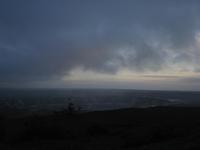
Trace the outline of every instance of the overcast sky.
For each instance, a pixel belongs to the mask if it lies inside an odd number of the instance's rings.
[[[122,88],[176,90],[200,90],[200,0],[0,0],[0,87],[43,87],[54,88],[58,87],[95,88]]]

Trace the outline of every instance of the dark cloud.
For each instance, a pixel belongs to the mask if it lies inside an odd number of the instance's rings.
[[[195,37],[200,28],[199,24],[200,2],[193,0],[189,1],[179,0],[154,0],[150,1],[138,0],[129,0],[60,0],[0,0],[0,82],[10,83],[15,82],[40,81],[59,78],[67,74],[76,67],[81,67],[86,70],[91,70],[97,72],[113,74],[117,72],[120,68],[126,67],[134,71],[158,71],[166,68],[174,64],[187,64],[192,66],[195,70],[199,70],[200,63],[198,59],[200,54],[198,47],[194,46],[196,41]]]
[[[182,80],[182,77],[173,75],[143,75],[143,77],[150,78],[163,79],[180,79],[181,78]]]

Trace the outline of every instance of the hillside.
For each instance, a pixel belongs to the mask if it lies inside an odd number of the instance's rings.
[[[175,150],[180,149],[184,150],[199,149],[200,147],[200,108],[166,107],[153,107],[155,108],[135,109],[126,109],[110,111],[104,111],[84,113],[76,113],[58,112],[47,115],[35,115],[24,117],[11,118],[1,117],[0,140],[1,140],[0,149],[9,150],[16,149],[25,150],[31,150],[35,149],[40,150],[48,149],[64,150],[68,149],[71,150],[80,150],[84,149],[89,150],[102,150],[109,149],[122,150],[128,150],[132,149],[137,150],[170,150]]]

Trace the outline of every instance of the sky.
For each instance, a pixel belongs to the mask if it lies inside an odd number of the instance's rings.
[[[199,0],[0,0],[0,87],[14,87],[19,88],[23,87],[54,88],[105,88],[134,89],[167,90],[200,90],[200,2]]]

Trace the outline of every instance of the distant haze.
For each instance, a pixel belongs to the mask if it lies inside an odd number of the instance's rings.
[[[175,90],[200,90],[200,1],[196,0],[0,0],[0,87],[28,87],[69,88],[117,88],[146,89]]]

